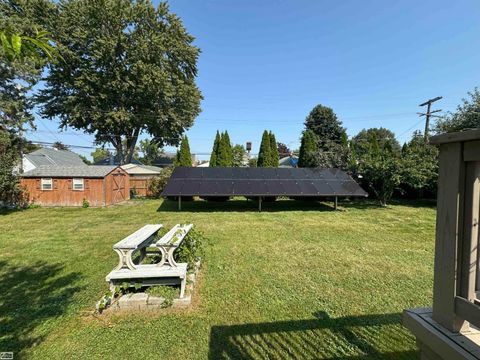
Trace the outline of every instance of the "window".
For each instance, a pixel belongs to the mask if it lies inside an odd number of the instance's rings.
[[[41,181],[41,190],[52,190],[53,188],[53,182],[52,178],[42,178]]]
[[[79,191],[83,191],[84,189],[84,179],[82,178],[73,178],[73,190]]]

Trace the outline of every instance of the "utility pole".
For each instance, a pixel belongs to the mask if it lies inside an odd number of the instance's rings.
[[[441,118],[441,116],[436,115],[432,115],[432,114],[443,111],[440,109],[431,111],[431,104],[443,98],[442,96],[439,96],[432,99],[430,99],[419,105],[420,106],[422,107],[426,105],[428,110],[424,113],[417,113],[421,118],[421,116],[425,116],[426,118],[424,135],[425,141],[427,144],[429,140],[428,136],[430,121],[430,117],[434,117]]]

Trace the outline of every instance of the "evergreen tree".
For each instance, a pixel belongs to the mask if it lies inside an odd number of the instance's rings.
[[[345,136],[345,130],[342,126],[342,122],[338,120],[336,115],[331,108],[321,105],[317,105],[312,110],[307,117],[305,121],[305,130],[312,130],[316,137],[319,149],[329,150],[332,144],[342,144]]]
[[[191,167],[192,165],[192,160],[188,139],[189,138],[185,135],[182,140],[181,143],[180,148],[177,152],[175,163],[175,166],[180,166]]]
[[[226,167],[231,167],[233,164],[233,153],[228,133],[225,130],[225,132],[221,134],[220,138],[218,151],[217,156],[217,166]]]
[[[305,130],[301,140],[301,144],[299,156],[298,167],[315,167],[317,164],[316,156],[317,152],[316,137],[314,133],[310,130]]]
[[[223,135],[222,142],[223,140],[223,145],[225,148],[224,153],[225,151],[226,156],[225,160],[225,165],[222,165],[229,167],[233,166],[233,150],[228,131],[225,131]]]
[[[269,134],[270,139],[271,153],[271,166],[274,167],[278,167],[279,163],[279,154],[277,146],[277,144],[275,136],[271,131]]]
[[[270,167],[272,166],[271,161],[272,157],[271,152],[271,145],[270,138],[269,134],[267,130],[265,130],[262,137],[259,153],[257,163],[257,167]]]
[[[214,167],[218,166],[218,156],[220,144],[220,139],[221,141],[220,135],[218,130],[217,130],[213,146],[209,164],[210,167]]]

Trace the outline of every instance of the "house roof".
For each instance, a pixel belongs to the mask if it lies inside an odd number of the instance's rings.
[[[290,156],[284,157],[279,160],[279,167],[297,167],[298,161],[298,157],[294,155]]]
[[[123,170],[125,170],[128,174],[147,175],[158,175],[163,169],[159,167],[140,164],[134,164],[130,163],[130,164],[123,165],[121,166]]]
[[[116,166],[103,166],[97,165],[75,166],[66,166],[46,165],[42,165],[30,171],[24,173],[19,176],[27,178],[30,177],[53,177],[68,178],[74,177],[97,178],[102,178],[118,167]]]
[[[47,148],[42,148],[28,154],[25,154],[25,158],[29,160],[33,165],[37,166],[47,166],[51,165],[62,166],[87,166],[82,160],[79,155],[75,153],[68,150],[59,150]]]

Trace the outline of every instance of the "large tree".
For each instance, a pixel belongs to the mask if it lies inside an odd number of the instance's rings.
[[[332,143],[342,144],[342,139],[344,139],[346,131],[342,126],[342,122],[337,117],[331,108],[319,104],[312,109],[305,121],[305,129],[313,132],[316,136],[319,149],[328,150],[330,149]]]
[[[156,9],[150,1],[116,0],[93,1],[85,0],[66,0],[59,3],[60,12],[51,31],[60,42],[60,51],[65,61],[52,66],[46,80],[45,87],[38,99],[43,105],[42,112],[46,117],[59,119],[62,127],[70,127],[83,130],[94,135],[98,144],[112,143],[122,164],[130,162],[134,154],[138,137],[142,133],[148,133],[158,145],[178,145],[184,131],[193,125],[193,121],[200,112],[201,94],[195,83],[197,72],[197,61],[200,51],[193,43],[194,38],[187,32],[180,19],[170,11],[166,3],[160,3]]]
[[[473,91],[468,93],[469,97],[468,99],[463,99],[462,104],[458,106],[456,111],[448,114],[445,118],[439,120],[436,124],[435,129],[437,133],[461,131],[461,130],[475,128],[480,128],[480,90],[476,87]]]
[[[269,133],[266,129],[263,133],[258,156],[257,165],[259,167],[270,167],[272,166],[271,161],[272,157],[271,150],[271,146],[270,135]]]

